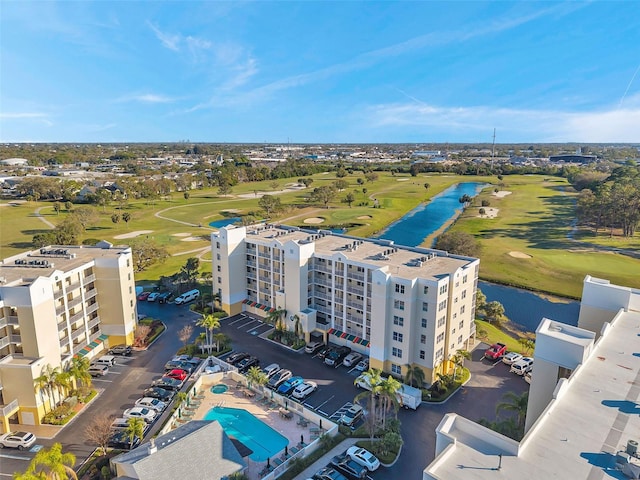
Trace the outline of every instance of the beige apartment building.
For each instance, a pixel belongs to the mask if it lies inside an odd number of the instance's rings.
[[[8,431],[10,419],[23,424],[39,424],[44,414],[44,405],[49,403],[45,392],[36,393],[33,380],[40,376],[47,365],[64,368],[75,355],[92,357],[110,344],[132,343],[137,319],[131,248],[124,246],[115,247],[107,242],[101,242],[94,246],[50,246],[5,259],[0,264],[0,418],[4,431]]]
[[[428,249],[397,246],[391,241],[366,239],[334,234],[329,231],[308,231],[293,227],[260,224],[247,227],[227,226],[212,234],[213,291],[219,293],[223,307],[231,314],[247,311],[265,316],[272,310],[286,310],[285,323],[289,331],[299,324],[307,341],[313,335],[322,335],[325,342],[348,346],[370,358],[370,366],[398,376],[405,376],[407,365],[418,366],[424,371],[426,382],[430,384],[436,379],[436,374],[449,369],[448,360],[459,350],[469,348],[475,337],[474,319],[479,260]]]

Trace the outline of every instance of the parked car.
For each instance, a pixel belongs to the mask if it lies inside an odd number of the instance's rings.
[[[207,374],[211,374],[221,372],[222,370],[220,366],[221,365],[214,364],[216,365],[206,366],[204,369],[204,373]]]
[[[91,364],[89,367],[88,372],[92,377],[96,377],[103,376],[107,375],[109,372],[109,368],[107,365],[95,364]]]
[[[172,400],[174,393],[170,390],[155,386],[153,386],[148,388],[143,391],[143,395],[146,397],[155,398],[162,401],[166,403]]]
[[[200,297],[200,291],[196,289],[194,289],[189,291],[182,294],[175,299],[174,304],[179,305],[184,304],[189,302],[195,300]]]
[[[116,430],[109,438],[107,445],[108,447],[120,450],[127,450],[135,448],[139,445],[141,440],[138,436],[134,436],[133,441],[131,439],[129,435],[126,431],[122,430]]]
[[[360,353],[355,352],[351,352],[344,358],[343,363],[344,366],[349,367],[356,365],[363,357]]]
[[[529,384],[531,384],[532,374],[532,370],[528,370],[523,376],[524,380]]]
[[[188,378],[189,374],[188,372],[182,369],[174,369],[165,373],[164,377],[173,378],[179,380],[183,382]]]
[[[324,343],[321,341],[310,341],[305,347],[305,352],[309,354],[314,354],[318,352],[323,346],[324,348]]]
[[[291,393],[297,386],[301,385],[304,381],[303,377],[299,376],[293,376],[286,380],[277,387],[277,392],[283,395],[287,395]]]
[[[141,418],[145,420],[145,422],[150,423],[154,420],[157,414],[155,410],[144,407],[131,407],[133,408],[126,409],[123,413],[123,417],[128,419],[129,418]]]
[[[377,457],[367,450],[363,448],[354,445],[347,450],[347,455],[353,460],[363,466],[367,468],[368,471],[374,471],[378,469],[380,465],[380,463]]]
[[[299,399],[304,399],[312,393],[317,389],[317,384],[312,381],[307,381],[295,387],[292,394],[293,397]]]
[[[287,380],[292,376],[292,372],[290,370],[282,369],[272,377],[269,381],[267,385],[269,388],[276,389],[279,385]]]
[[[196,366],[189,362],[183,361],[177,361],[171,360],[165,364],[165,371],[168,371],[176,369],[180,369],[185,371],[190,374],[195,370]]]
[[[152,292],[147,291],[143,291],[137,296],[137,300],[142,301],[146,301],[151,293]]]
[[[128,419],[126,418],[115,418],[111,424],[109,429],[116,430],[120,430],[127,429],[129,425]]]
[[[337,347],[333,350],[325,357],[324,362],[327,365],[332,366],[336,368],[342,364],[345,357],[351,352],[351,348],[344,346],[340,346],[342,347]]]
[[[147,298],[147,302],[155,302],[159,296],[160,294],[157,292],[153,292],[149,294]]]
[[[148,397],[144,397],[135,401],[136,406],[149,408],[159,412],[163,411],[167,407],[166,403],[155,398]]]
[[[347,480],[346,477],[339,472],[334,469],[330,467],[324,467],[313,476],[313,480]]]
[[[337,470],[351,478],[357,479],[361,479],[366,477],[368,472],[367,468],[350,458],[346,453],[334,456],[331,460],[331,465]]]
[[[336,348],[336,347],[328,345],[324,345],[317,353],[316,356],[322,360],[324,360],[328,354]]]
[[[228,364],[234,365],[241,360],[246,357],[250,356],[250,354],[245,352],[236,352],[228,356],[225,360]]]
[[[248,356],[250,357],[246,357],[238,362],[236,365],[237,369],[238,367],[239,372],[244,373],[254,366],[259,366],[260,363],[258,358],[253,356]]]
[[[161,293],[160,294],[157,299],[158,303],[159,303],[163,304],[169,302],[173,296],[173,292],[166,291]]]
[[[276,363],[272,363],[263,369],[263,371],[267,376],[269,379],[274,376],[277,372],[281,370],[280,366]]]
[[[167,377],[163,376],[163,377],[152,382],[152,386],[160,387],[161,388],[170,390],[175,391],[179,390],[182,386],[183,382],[174,378]]]
[[[507,352],[507,348],[505,344],[501,343],[495,343],[488,348],[484,353],[484,357],[490,360],[499,360],[500,358],[504,357]]]
[[[513,364],[512,363],[510,371],[519,375],[523,375],[530,370],[533,365],[533,361],[534,361],[532,357],[524,357]]]
[[[116,364],[116,359],[114,356],[110,355],[103,355],[93,362],[91,363],[96,364],[105,365],[109,367],[110,367]]]
[[[355,366],[356,370],[363,372],[368,370],[369,368],[369,359],[363,359]]]
[[[352,426],[363,416],[364,412],[363,407],[359,405],[354,404],[344,413],[340,419],[340,423],[347,426]]]
[[[36,436],[29,432],[19,431],[17,432],[10,432],[0,435],[0,448],[16,448],[20,450],[28,449],[34,444],[36,440]]]
[[[132,347],[128,345],[115,345],[108,350],[109,355],[116,355],[127,356],[131,355],[132,351]]]
[[[515,352],[507,352],[502,359],[503,363],[508,364],[506,365],[511,365],[524,357],[520,354]]]
[[[184,355],[177,355],[172,358],[172,361],[176,361],[181,362],[188,363],[196,367],[200,364],[202,360],[200,358],[187,355],[182,354]]]

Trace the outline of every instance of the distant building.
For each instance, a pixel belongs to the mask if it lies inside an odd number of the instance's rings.
[[[25,166],[28,164],[28,160],[23,158],[10,158],[8,159],[0,160],[0,164],[8,166]]]
[[[560,154],[558,155],[553,155],[548,158],[550,162],[578,163],[584,164],[588,163],[592,163],[597,161],[597,155],[590,155],[568,154]]]
[[[130,247],[115,247],[107,242],[100,242],[95,246],[50,246],[4,259],[0,264],[0,424],[5,432],[9,427],[9,418],[23,424],[40,424],[51,400],[45,390],[34,390],[34,379],[40,376],[47,365],[64,368],[74,356],[92,357],[105,348],[105,344],[132,344],[137,318],[132,253]]]
[[[231,440],[217,421],[191,421],[130,451],[119,455],[111,459],[111,464],[116,473],[116,480],[164,480],[187,479],[223,479],[246,470],[247,464]]]
[[[494,480],[498,478],[528,480],[553,478],[568,479],[640,478],[640,458],[638,451],[640,430],[640,290],[613,285],[607,281],[587,276],[584,281],[583,295],[577,327],[544,318],[536,332],[535,354],[526,418],[524,439],[518,442],[453,413],[445,415],[436,430],[436,459],[423,471],[423,480]]]

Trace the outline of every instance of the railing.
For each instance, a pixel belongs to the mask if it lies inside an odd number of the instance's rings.
[[[72,330],[71,337],[74,340],[81,336],[82,334],[86,333],[86,329],[85,329],[84,325],[78,329]]]
[[[80,312],[71,316],[69,320],[71,324],[72,324],[81,319],[84,318],[85,312],[83,311]]]
[[[364,274],[351,272],[348,272],[347,274],[347,278],[354,279],[361,281],[364,281],[365,278]]]
[[[21,344],[22,342],[21,335],[15,335],[11,334],[13,335],[9,335],[9,339],[11,343],[17,344]]]
[[[92,282],[95,281],[96,277],[95,274],[90,274],[92,275],[86,276],[83,279],[84,284],[87,284]]]
[[[67,305],[69,309],[70,309],[80,304],[83,300],[81,296],[78,296],[72,300],[68,301]]]
[[[257,263],[256,262],[251,260],[247,260],[246,263],[249,266],[256,267]]]
[[[260,262],[258,264],[260,269],[266,270],[270,270],[271,266],[271,264],[270,263]]]
[[[9,336],[5,336],[0,338],[0,349],[1,349],[9,345],[10,343],[10,341]]]
[[[260,275],[258,275],[258,280],[266,282],[271,283],[271,280],[272,281],[270,276]]]
[[[8,325],[8,319],[6,318],[0,318],[0,328],[3,328]]]
[[[60,332],[66,329],[67,325],[66,319],[65,321],[59,322],[58,325],[58,331]]]
[[[7,317],[8,319],[8,323],[11,325],[19,325],[19,321],[18,316],[11,316],[11,315]]]
[[[88,314],[95,312],[99,307],[98,302],[96,302],[86,307],[85,312]]]
[[[93,288],[85,290],[84,294],[85,298],[85,300],[87,300],[96,296],[97,296],[97,290],[94,285],[94,287]]]
[[[363,309],[364,307],[364,303],[361,301],[359,301],[351,299],[347,299],[347,305],[353,307],[360,309]]]
[[[90,329],[99,324],[100,324],[100,317],[98,316],[93,319],[89,321],[87,327]]]
[[[356,288],[351,287],[347,287],[347,292],[350,293],[362,296],[364,296],[364,287]]]
[[[79,281],[77,281],[75,282],[65,286],[66,293],[68,293],[79,288],[81,286],[81,282]]]
[[[14,400],[5,406],[0,407],[0,416],[5,417],[7,417],[11,415],[15,410],[19,408],[18,398]]]

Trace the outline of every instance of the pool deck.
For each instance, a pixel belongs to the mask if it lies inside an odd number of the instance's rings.
[[[246,410],[281,434],[289,440],[288,451],[290,456],[298,446],[302,437],[307,444],[311,442],[312,429],[319,427],[309,422],[306,427],[298,423],[300,416],[293,412],[291,418],[287,419],[280,412],[278,406],[270,407],[261,403],[262,398],[259,393],[252,397],[246,395],[247,389],[230,379],[224,379],[214,384],[225,383],[229,388],[225,393],[215,394],[210,391],[213,384],[203,384],[200,389],[200,403],[190,419],[197,420],[203,419],[211,408],[221,406]],[[247,474],[251,480],[263,478],[261,473],[266,466],[266,462],[254,462],[248,457],[244,457],[248,465]],[[277,466],[279,459],[285,454],[283,450],[270,459],[271,466]]]

